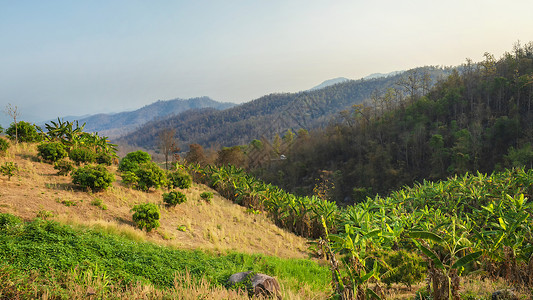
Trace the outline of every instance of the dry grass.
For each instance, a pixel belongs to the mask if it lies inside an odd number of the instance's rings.
[[[116,234],[128,236],[140,240],[147,240],[172,247],[188,249],[200,249],[223,252],[233,250],[246,253],[258,253],[286,258],[306,258],[307,241],[279,228],[264,216],[248,214],[244,208],[234,204],[206,186],[195,184],[189,189],[183,191],[187,197],[187,202],[172,208],[167,208],[162,205],[162,190],[152,190],[147,193],[130,189],[122,184],[118,175],[114,185],[105,192],[91,193],[72,185],[70,176],[56,176],[57,171],[52,165],[40,162],[37,156],[36,146],[31,144],[21,144],[12,146],[0,160],[0,165],[9,160],[15,162],[21,170],[9,182],[5,176],[0,176],[0,212],[14,214],[28,220],[40,216],[47,216],[63,223],[95,226]],[[161,205],[161,227],[151,233],[147,233],[135,228],[131,218],[130,210],[135,204],[150,202]],[[214,195],[211,203],[201,200],[200,194],[205,191],[211,191]],[[95,199],[99,199],[106,206],[106,210],[91,204]],[[117,167],[109,167],[115,172]]]

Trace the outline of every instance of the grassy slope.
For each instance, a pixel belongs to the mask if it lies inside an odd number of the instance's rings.
[[[39,216],[54,215],[48,219],[71,225],[75,228],[95,228],[100,232],[115,234],[138,242],[147,241],[172,248],[207,250],[211,253],[226,253],[231,250],[243,253],[273,255],[283,258],[306,258],[306,240],[278,228],[263,215],[250,215],[242,208],[216,194],[211,204],[201,200],[199,193],[211,189],[202,185],[196,185],[185,191],[188,201],[174,208],[162,208],[161,227],[156,231],[146,233],[133,227],[130,209],[136,204],[146,202],[161,203],[162,191],[140,192],[125,187],[119,182],[115,182],[112,188],[100,193],[88,193],[71,184],[70,177],[55,176],[56,171],[51,165],[42,163],[37,158],[35,145],[21,144],[10,148],[5,156],[0,157],[0,164],[13,160],[20,168],[20,173],[9,181],[5,176],[0,177],[0,213],[10,213],[29,220]],[[108,209],[105,210],[90,203],[99,198]],[[293,279],[286,279],[285,286],[299,286]],[[181,225],[185,225],[186,231],[181,231],[176,228]],[[241,266],[250,266],[248,262]],[[4,270],[10,267],[3,265]],[[288,264],[281,261],[281,265]],[[251,256],[246,256],[249,261]]]

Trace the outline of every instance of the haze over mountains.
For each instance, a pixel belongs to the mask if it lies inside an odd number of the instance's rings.
[[[86,123],[85,130],[88,132],[98,132],[102,135],[112,138],[116,138],[122,135],[126,134],[135,130],[140,126],[150,121],[163,119],[167,117],[181,113],[192,109],[211,108],[217,110],[221,110],[235,106],[237,104],[218,102],[213,100],[208,97],[197,97],[199,98],[165,100],[160,100],[133,111],[123,112],[112,114],[99,114],[82,117],[65,117],[64,119],[69,121],[78,120],[80,124]]]
[[[116,140],[120,143],[148,149],[156,149],[158,142],[157,137],[162,130],[176,129],[176,137],[183,151],[191,143],[197,143],[205,147],[214,145],[223,146],[230,146],[247,144],[254,139],[264,138],[271,139],[277,134],[282,135],[288,130],[295,132],[301,129],[310,130],[324,126],[338,116],[340,112],[369,99],[373,93],[381,93],[392,87],[397,87],[397,83],[401,78],[401,74],[369,79],[349,80],[337,84],[335,80],[328,82],[333,84],[320,89],[309,90],[296,93],[286,93],[270,94],[249,102],[224,110],[205,109],[189,111],[184,114],[178,114],[168,118],[149,122],[132,132]],[[416,69],[420,73],[425,72],[430,75],[433,81],[448,74],[451,70],[435,67],[425,67]]]

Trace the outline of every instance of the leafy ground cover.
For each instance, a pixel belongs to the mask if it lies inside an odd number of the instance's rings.
[[[213,286],[224,286],[227,279],[233,273],[251,270],[276,276],[286,288],[297,291],[305,284],[310,291],[328,291],[330,273],[328,268],[319,265],[315,262],[303,259],[283,259],[269,256],[232,253],[221,255],[199,251],[179,250],[108,234],[99,230],[75,228],[52,221],[38,219],[28,222],[24,222],[10,214],[0,214],[0,261],[8,264],[18,270],[25,272],[37,272],[45,276],[52,277],[58,273],[75,272],[99,274],[118,288],[125,288],[134,284],[150,284],[159,288],[173,288],[177,274],[188,274],[193,278],[199,279],[203,278]]]

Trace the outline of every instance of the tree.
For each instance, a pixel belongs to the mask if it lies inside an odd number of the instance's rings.
[[[175,129],[165,129],[159,133],[159,147],[162,153],[164,154],[165,158],[165,167],[167,171],[168,169],[168,161],[169,155],[177,152],[181,149],[177,147],[177,144],[174,138],[176,132]]]
[[[15,144],[18,144],[18,134],[17,117],[21,115],[20,114],[18,111],[18,107],[17,106],[13,106],[9,103],[6,107],[5,109],[5,113],[7,114],[12,118],[13,118],[15,126]]]
[[[204,154],[204,150],[202,146],[198,144],[190,144],[189,147],[189,151],[186,155],[185,158],[188,163],[197,163],[203,166],[206,162],[206,155]]]

